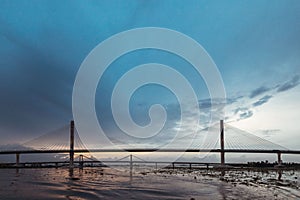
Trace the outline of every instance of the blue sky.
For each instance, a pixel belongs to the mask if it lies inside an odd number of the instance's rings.
[[[300,117],[298,113],[300,93],[300,2],[296,0],[280,1],[142,1],[73,1],[7,1],[1,0],[0,9],[0,89],[1,93],[0,104],[0,126],[1,144],[23,142],[46,132],[62,126],[72,119],[72,91],[76,74],[83,60],[96,45],[112,35],[129,29],[141,27],[162,27],[179,31],[193,38],[204,47],[216,63],[222,76],[227,94],[228,102],[225,120],[238,127],[249,130],[262,137],[273,140],[291,148],[300,148],[299,143],[292,138],[298,137],[300,129],[296,127]],[[119,77],[135,65],[151,62],[163,63],[172,66],[188,77],[196,93],[204,114],[209,111],[209,96],[204,82],[201,77],[194,75],[193,69],[183,60],[166,52],[151,50],[144,50],[126,55],[115,61],[100,82],[97,90],[96,105],[100,121],[108,131],[117,132],[109,107],[111,91]],[[131,106],[133,118],[138,124],[144,125],[150,122],[146,112],[153,103],[161,103],[168,108],[167,130],[176,130],[179,109],[174,96],[167,90],[158,86],[146,86],[134,94]],[[186,122],[186,130],[194,125],[191,120]]]

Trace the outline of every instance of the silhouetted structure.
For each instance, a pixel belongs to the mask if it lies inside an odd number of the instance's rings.
[[[24,144],[24,149],[19,148],[11,150],[0,150],[0,155],[9,154],[16,154],[15,166],[20,166],[20,158],[21,154],[32,154],[55,153],[69,153],[69,165],[72,169],[74,165],[74,153],[107,152],[125,152],[123,151],[132,152],[152,152],[156,151],[163,152],[192,152],[196,153],[201,152],[205,152],[220,153],[221,159],[221,165],[225,165],[225,153],[264,153],[277,154],[277,164],[282,165],[282,154],[300,154],[300,150],[289,150],[281,146],[249,133],[226,124],[226,141],[225,138],[225,131],[224,122],[222,119],[219,126],[212,126],[213,128],[211,133],[217,133],[219,132],[220,148],[216,148],[215,146],[210,146],[205,143],[202,144],[193,137],[193,143],[189,149],[181,149],[176,146],[168,149],[150,148],[135,148],[113,149],[87,149],[83,144],[80,139],[73,121],[73,119],[70,124],[52,132],[39,136],[39,137]],[[210,144],[215,145],[216,139],[214,134],[212,140],[205,140]],[[50,162],[39,162],[41,163],[36,165],[42,165]],[[83,161],[83,158],[79,163],[92,162],[90,161]],[[61,134],[68,130],[69,134]],[[56,162],[60,164],[65,162]],[[206,133],[209,129],[205,129]],[[196,133],[196,137],[200,134]],[[191,137],[187,135],[183,137]]]
[[[221,165],[224,165],[225,163],[225,159],[224,144],[224,123],[222,119],[220,122],[220,138],[221,154]]]

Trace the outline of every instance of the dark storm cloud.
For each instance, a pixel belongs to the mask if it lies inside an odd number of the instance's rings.
[[[249,96],[251,98],[257,97],[258,96],[268,91],[270,91],[270,88],[264,87],[266,86],[262,86],[258,88],[254,90],[253,90]]]
[[[264,104],[268,102],[273,96],[269,95],[265,95],[265,96],[259,99],[259,100],[252,104],[255,108],[256,107]]]
[[[277,92],[283,92],[291,89],[297,86],[298,84],[299,86],[300,80],[300,76],[298,75],[295,76],[290,80],[281,85],[278,86]]]

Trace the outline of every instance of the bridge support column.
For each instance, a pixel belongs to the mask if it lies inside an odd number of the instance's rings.
[[[130,158],[130,181],[132,181],[132,177],[133,171],[132,173],[133,169],[133,157],[131,153]]]
[[[74,167],[74,123],[73,119],[70,123],[70,151],[69,155],[70,159],[69,165],[70,169],[73,169]]]
[[[224,165],[225,163],[225,159],[224,144],[224,124],[223,120],[220,120],[220,139],[221,155],[221,165]]]
[[[18,153],[16,153],[16,166],[18,167],[20,164],[20,154]]]
[[[133,167],[133,158],[131,154],[130,156],[130,171],[132,171]]]
[[[278,161],[278,165],[281,165],[282,164],[281,153],[282,152],[278,152],[277,155]]]

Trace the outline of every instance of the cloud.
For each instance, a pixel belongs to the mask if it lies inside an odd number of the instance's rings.
[[[246,96],[242,96],[238,98],[235,99],[233,98],[234,101],[228,103],[227,101],[228,110],[226,118],[229,121],[237,121],[249,118],[253,116],[254,114],[251,108],[260,106],[268,102],[271,98],[275,97],[277,93],[282,92],[288,91],[288,90],[293,88],[300,84],[300,75],[296,75],[289,80],[289,81],[275,85],[270,87],[262,86],[250,92],[248,96],[249,98]],[[263,97],[259,98],[259,96],[265,93],[267,92],[271,94],[264,95]],[[254,103],[249,102],[253,99]]]
[[[270,86],[270,87],[263,86],[259,87],[248,94],[231,98],[227,98],[226,109],[226,116],[225,118],[227,122],[230,121],[237,121],[249,118],[253,116],[254,115],[253,108],[260,106],[267,103],[273,98],[280,92],[285,92],[294,87],[295,87],[300,84],[300,75],[297,75],[292,77],[289,81],[285,82],[278,83]],[[264,93],[269,93],[264,95],[263,96]]]
[[[234,114],[236,114],[240,112],[243,112],[248,110],[248,108],[244,107],[240,108],[242,107],[239,107],[233,110]]]
[[[203,100],[199,100],[199,106],[201,109],[210,108],[212,107],[212,104],[211,99],[201,99]]]
[[[256,107],[264,104],[268,102],[273,96],[269,95],[265,95],[265,96],[259,99],[259,100],[252,104],[255,108]]]
[[[252,106],[247,104],[246,106],[244,103],[242,107],[239,107],[239,105],[233,105],[233,107],[227,109],[226,114],[225,120],[228,122],[237,121],[249,118],[253,116],[254,114],[252,110],[251,111]]]
[[[271,89],[264,86],[262,86],[258,88],[254,90],[253,90],[249,96],[249,98],[253,98],[258,96],[266,92],[271,90]]]
[[[283,92],[293,88],[297,86],[300,82],[300,76],[298,75],[295,76],[290,80],[281,85],[278,86],[277,92]]]
[[[268,129],[266,130],[262,130],[260,131],[263,136],[264,134],[264,137],[270,137],[275,135],[276,133],[280,132],[280,129]]]
[[[246,119],[252,117],[253,115],[253,111],[252,110],[248,110],[242,113],[241,112],[239,116],[241,121],[241,119]]]
[[[244,97],[242,96],[237,96],[235,97],[227,98],[226,101],[227,106],[228,104],[232,104],[238,102],[238,100],[242,99]]]

